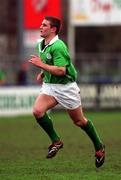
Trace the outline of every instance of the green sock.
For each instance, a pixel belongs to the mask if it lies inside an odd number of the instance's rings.
[[[93,124],[89,119],[86,125],[87,126],[82,127],[82,128],[88,135],[92,141],[94,145],[96,151],[97,151],[102,147],[102,143],[98,134]]]
[[[46,112],[44,116],[40,118],[36,118],[36,119],[39,124],[48,135],[50,138],[52,142],[54,142],[60,140],[60,139],[55,130],[54,129],[53,124],[51,120],[47,114]]]

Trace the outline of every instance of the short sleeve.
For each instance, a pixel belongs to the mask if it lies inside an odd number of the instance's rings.
[[[69,55],[67,47],[62,44],[59,45],[54,48],[53,55],[53,61],[54,65],[59,66],[67,66],[69,63],[68,58],[69,60]]]

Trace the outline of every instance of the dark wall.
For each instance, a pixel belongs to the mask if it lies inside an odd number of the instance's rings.
[[[16,0],[4,0],[0,2],[0,48],[3,45],[5,47],[1,53],[2,55],[2,53],[11,54],[16,54],[18,50],[17,49],[17,31],[18,25],[17,2]]]
[[[15,34],[17,30],[17,1],[15,0],[4,0],[0,2],[0,25],[1,23],[0,28],[0,33],[13,34]]]

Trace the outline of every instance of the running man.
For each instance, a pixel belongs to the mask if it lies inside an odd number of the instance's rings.
[[[48,151],[47,158],[51,158],[55,156],[59,150],[59,149],[63,147],[63,143],[53,126],[51,119],[48,115],[47,111],[53,108],[58,104],[62,105],[67,111],[74,124],[80,128],[85,131],[85,132],[89,137],[94,145],[95,151],[95,163],[96,167],[100,167],[104,163],[105,157],[105,147],[98,134],[92,122],[85,117],[83,113],[81,102],[80,94],[80,90],[76,82],[77,74],[76,70],[71,60],[69,52],[67,47],[63,41],[59,39],[58,34],[60,30],[61,22],[58,18],[49,16],[44,18],[40,27],[40,35],[42,39],[37,45],[38,56],[32,55],[28,62],[40,68],[41,72],[38,74],[37,79],[41,84],[42,86],[41,92],[36,99],[33,108],[33,114],[41,128],[46,132],[52,142],[52,144],[48,147]]]

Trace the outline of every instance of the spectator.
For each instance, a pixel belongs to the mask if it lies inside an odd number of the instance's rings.
[[[27,63],[23,62],[21,65],[17,75],[17,85],[27,85],[28,82],[26,81],[28,80],[27,73],[28,67]]]
[[[2,86],[6,84],[6,76],[5,72],[1,69],[0,70],[0,86]]]

